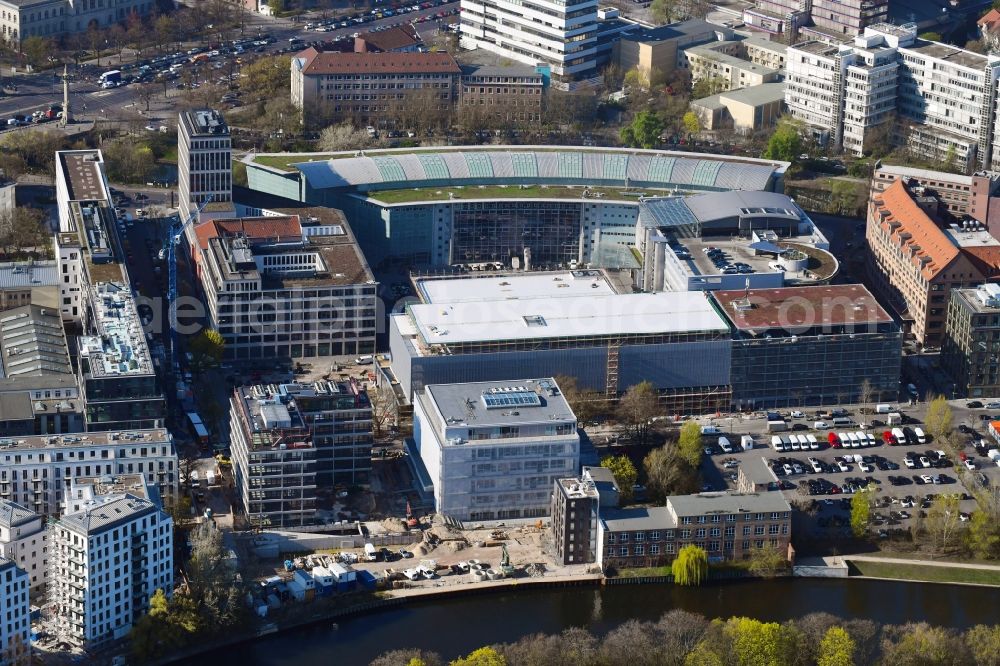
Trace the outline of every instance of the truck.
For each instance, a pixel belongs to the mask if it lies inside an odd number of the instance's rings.
[[[105,89],[117,87],[121,84],[122,78],[122,74],[120,70],[111,70],[101,74],[98,79],[98,83],[101,88]]]
[[[377,561],[378,557],[378,552],[375,547],[371,542],[367,542],[364,546],[365,556],[366,561],[372,562]]]

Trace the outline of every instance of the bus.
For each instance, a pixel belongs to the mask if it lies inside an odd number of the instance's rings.
[[[187,412],[186,415],[189,421],[191,432],[197,442],[201,446],[207,446],[209,443],[209,434],[199,415],[195,412]]]
[[[103,88],[110,88],[120,86],[122,74],[120,70],[111,70],[101,74],[98,79],[98,84]]]

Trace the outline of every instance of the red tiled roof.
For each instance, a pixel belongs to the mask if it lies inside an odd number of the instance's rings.
[[[248,239],[260,239],[301,238],[302,231],[298,215],[294,216],[280,216],[216,219],[207,221],[197,226],[195,230],[199,246],[203,249],[207,249],[210,239],[225,235],[245,234]]]
[[[356,45],[362,47],[355,50],[361,52],[367,51],[372,52],[390,52],[400,49],[417,45],[422,42],[412,25],[402,25],[385,30],[362,33],[356,39]]]
[[[371,74],[394,73],[445,73],[460,74],[461,70],[458,64],[450,54],[442,52],[428,53],[364,53],[318,52],[311,48],[295,56],[306,61],[302,71],[307,75],[342,74],[365,73]]]
[[[898,180],[882,192],[874,194],[872,202],[872,222],[877,224],[890,233],[894,241],[906,252],[910,253],[910,262],[919,268],[925,279],[929,280],[933,278],[959,256],[960,251],[937,225],[916,203],[902,180]]]
[[[1000,246],[991,245],[993,246],[971,246],[963,247],[962,250],[985,276],[990,277],[1000,274]]]
[[[992,32],[996,31],[1000,22],[1000,12],[996,9],[991,9],[988,13],[983,16],[977,21],[977,25],[986,29],[987,32]]]

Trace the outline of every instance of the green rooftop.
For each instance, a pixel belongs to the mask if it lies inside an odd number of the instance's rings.
[[[666,194],[667,190],[641,189],[632,188],[626,191],[622,188],[594,187],[543,186],[537,185],[524,186],[508,185],[483,186],[410,188],[373,191],[361,194],[388,204],[421,202],[452,199],[462,200],[508,198],[539,198],[582,199],[584,190],[588,191],[588,199],[628,201],[637,201],[641,195],[653,196]]]

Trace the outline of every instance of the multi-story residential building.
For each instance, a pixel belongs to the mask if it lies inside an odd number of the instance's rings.
[[[802,32],[807,36],[835,42],[844,40],[859,35],[867,26],[884,23],[888,20],[889,0],[812,0],[810,15],[811,20],[810,24],[802,27]]]
[[[142,474],[168,506],[173,504],[177,494],[178,478],[177,456],[171,435],[164,429],[67,435],[27,436],[16,439],[0,439],[0,499],[14,502],[38,514],[52,517],[59,514],[66,495],[74,479],[99,475]]]
[[[693,82],[707,80],[711,82],[716,92],[720,92],[756,86],[777,81],[781,78],[781,72],[750,61],[739,56],[746,52],[740,41],[719,41],[685,48],[683,52],[690,71]]]
[[[0,559],[5,558],[12,561],[30,577],[29,588],[32,596],[45,588],[49,576],[48,555],[48,532],[42,516],[14,502],[0,499]]]
[[[788,48],[786,102],[792,115],[804,121],[821,139],[831,138],[834,144],[861,156],[870,138],[908,144],[912,151],[935,160],[949,160],[962,169],[994,167],[993,146],[997,137],[996,118],[997,81],[1000,76],[1000,57],[989,56],[918,38],[915,28],[881,24],[869,26],[849,45],[828,45],[811,41]]]
[[[941,356],[941,367],[953,378],[952,397],[959,396],[974,398],[1000,398],[1000,368],[997,361],[1000,350],[1000,285],[990,282],[975,289],[957,289],[952,291],[949,301],[945,335]]]
[[[580,442],[575,415],[552,378],[527,380],[428,385],[414,399],[414,440],[422,462],[434,486],[435,510],[459,520],[497,520],[547,516],[551,508],[551,492],[555,480],[575,473],[579,465]]]
[[[75,512],[65,514],[51,527],[50,538],[51,577],[49,597],[53,605],[55,632],[60,638],[85,649],[94,649],[127,635],[135,621],[147,613],[150,597],[160,588],[169,595],[173,590],[173,543],[172,520],[147,493],[142,483],[127,484],[94,480],[93,485],[97,492]]]
[[[597,562],[602,568],[641,567],[669,564],[684,545],[695,544],[706,551],[710,562],[747,560],[754,549],[773,548],[784,554],[788,554],[791,532],[791,508],[781,492],[746,494],[731,492],[716,492],[668,497],[665,506],[601,510],[598,525],[598,549]]]
[[[712,292],[712,297],[729,321],[733,332],[731,379],[734,405],[738,410],[857,402],[866,381],[871,390],[869,401],[893,400],[897,397],[902,353],[902,337],[899,327],[863,285],[824,285],[767,289]]]
[[[555,481],[550,510],[552,543],[556,560],[565,565],[592,563],[596,561],[598,541],[597,528],[600,509],[617,507],[619,494],[613,475],[606,467],[583,467],[580,478],[560,478]]]
[[[59,298],[60,292],[59,267],[56,261],[31,261],[22,262],[0,262],[0,312],[32,304],[59,310]]]
[[[506,0],[463,0],[461,4],[461,47],[469,49],[481,48],[512,60],[534,66],[540,63],[548,65],[559,87],[572,87],[572,83],[596,76],[598,17],[598,0],[573,0],[563,3],[547,0],[533,0],[529,3],[517,3]]]
[[[471,115],[477,115],[492,128],[540,122],[543,106],[543,96],[546,84],[544,76],[537,69],[525,66],[466,66],[462,68],[460,102],[461,108]]]
[[[202,202],[209,200],[214,204],[224,204],[232,201],[232,172],[231,139],[229,128],[219,112],[210,109],[180,112],[178,119],[178,183],[179,213],[183,221]]]
[[[133,16],[141,17],[149,15],[157,5],[153,0],[110,0],[106,2],[76,2],[72,0],[0,0],[0,37],[20,48],[21,43],[30,36],[57,38],[63,35],[85,32],[93,28],[102,29],[128,20]]]
[[[867,238],[869,251],[869,275],[876,290],[897,314],[912,337],[924,347],[939,347],[944,340],[949,297],[952,289],[975,287],[1000,276],[1000,242],[978,224],[940,226],[922,209],[905,183],[900,179],[882,191],[873,194],[868,210]],[[930,199],[935,208],[938,201]]]
[[[305,125],[312,126],[348,121],[360,125],[405,128],[422,115],[427,123],[431,115],[446,119],[458,97],[458,82],[461,69],[453,57],[445,52],[409,53],[363,53],[323,52],[310,48],[291,58],[291,102],[301,111]]]
[[[1000,205],[1000,199],[995,196],[1000,185],[1000,176],[994,172],[981,171],[968,175],[928,170],[903,166],[891,165],[880,162],[874,171],[872,182],[872,195],[883,191],[898,180],[903,180],[915,193],[935,196],[941,203],[941,214],[953,221],[967,221],[969,217],[987,226],[993,236],[1000,237],[1000,213],[990,216],[991,210]]]
[[[29,581],[27,573],[10,560],[0,557],[0,666],[20,666],[31,662]]]
[[[257,218],[215,219],[203,223],[195,230],[199,249],[196,262],[207,304],[209,324],[224,336],[226,358],[307,358],[319,356],[373,353],[375,344],[377,284],[342,212],[331,208],[274,209],[274,215]]]
[[[298,413],[309,432],[316,453],[315,473],[317,486],[331,488],[336,484],[351,486],[368,484],[372,463],[372,410],[367,391],[354,379],[347,381],[323,381],[307,384],[260,385],[248,388],[249,395],[281,403],[292,413]]]
[[[799,40],[799,32],[802,27],[808,24],[813,0],[757,0],[756,3],[744,9],[742,15],[742,20],[749,29],[767,34],[770,39],[788,44],[792,44]]]
[[[285,401],[256,387],[239,387],[230,399],[231,429],[231,447],[234,479],[239,508],[252,526],[290,528],[309,524],[315,519],[317,486],[316,473],[317,452],[312,442],[312,436],[302,415],[292,401]]]
[[[162,427],[166,418],[166,403],[146,342],[140,319],[131,292],[126,286],[115,283],[100,283],[93,288],[87,306],[91,314],[89,318],[92,334],[80,336],[78,356],[88,432],[127,429],[149,429]]]

